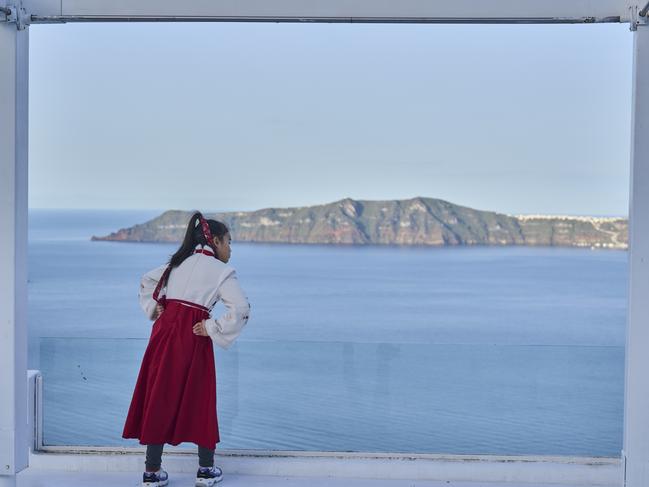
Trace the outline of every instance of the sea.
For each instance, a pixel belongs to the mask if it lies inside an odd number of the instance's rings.
[[[231,262],[252,305],[250,320],[236,344],[227,351],[215,346],[220,449],[520,455],[620,456],[623,432],[624,356],[628,264],[626,251],[541,247],[469,247],[355,246],[234,243]],[[146,221],[161,212],[102,210],[29,210],[29,366],[43,372],[43,441],[50,446],[138,446],[137,441],[120,438],[139,368],[152,326],[137,304],[140,275],[166,262],[177,245],[91,241],[91,237]]]

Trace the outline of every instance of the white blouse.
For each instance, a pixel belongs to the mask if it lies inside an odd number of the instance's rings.
[[[205,321],[206,330],[213,342],[223,348],[228,348],[240,334],[249,317],[250,305],[240,286],[234,269],[210,255],[198,253],[192,255],[171,271],[166,286],[161,290],[160,295],[166,295],[166,299],[177,299],[197,304],[211,310],[218,301],[222,301],[226,309],[223,315],[216,320],[211,317]],[[163,265],[148,272],[142,277],[139,294],[140,305],[149,319],[153,319],[157,302],[153,298],[153,293],[166,267]],[[200,245],[195,249],[201,249]]]

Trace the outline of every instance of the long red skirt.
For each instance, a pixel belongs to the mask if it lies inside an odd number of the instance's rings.
[[[191,442],[206,448],[214,449],[219,437],[216,404],[216,377],[212,342],[210,338],[195,335],[192,330],[194,324],[209,317],[206,309],[192,307],[175,300],[167,300],[164,311],[154,324],[151,336],[144,356],[124,428],[122,438],[136,438],[144,445],[168,443],[175,446],[182,442]]]

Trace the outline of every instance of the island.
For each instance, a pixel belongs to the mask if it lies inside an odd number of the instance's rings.
[[[434,198],[417,197],[405,200],[372,201],[347,198],[329,204],[287,208],[271,208],[241,212],[206,213],[206,217],[222,221],[230,228],[233,241],[248,242],[303,244],[380,245],[460,246],[467,245],[506,246],[551,246],[626,249],[628,245],[628,220],[620,217],[561,216],[551,215],[510,215],[489,211],[477,210]],[[169,210],[147,222],[119,230],[105,236],[93,236],[91,240],[130,242],[178,242],[182,240],[191,211]]]

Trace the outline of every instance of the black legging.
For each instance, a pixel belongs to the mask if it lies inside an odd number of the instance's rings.
[[[147,471],[157,471],[161,466],[162,460],[161,460],[164,444],[153,444],[151,445],[147,445],[145,466]],[[214,450],[198,446],[199,466],[204,467],[212,467],[214,464]]]

